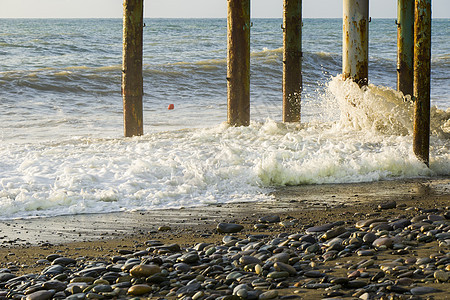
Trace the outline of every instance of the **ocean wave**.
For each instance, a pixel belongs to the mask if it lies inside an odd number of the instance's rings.
[[[450,110],[432,109],[432,132],[430,154],[430,168],[416,158],[412,150],[411,127],[411,105],[401,94],[388,88],[371,85],[362,90],[351,81],[342,81],[338,75],[329,82],[318,109],[326,113],[338,112],[338,119],[326,121],[314,120],[300,124],[285,124],[269,119],[262,121],[252,121],[249,127],[231,127],[224,123],[208,127],[147,133],[143,136],[131,138],[98,138],[78,137],[48,141],[17,143],[0,143],[0,219],[56,215],[174,208],[240,201],[270,200],[269,192],[274,186],[310,184],[365,182],[424,176],[450,176],[449,138]],[[170,118],[168,114],[163,116],[166,120]],[[56,123],[49,126],[61,126]]]
[[[175,208],[238,201],[269,200],[268,193],[273,186],[309,184],[363,182],[419,176],[449,175],[450,158],[442,151],[446,144],[433,139],[430,170],[413,155],[409,136],[377,134],[338,128],[331,123],[315,123],[303,124],[297,127],[268,120],[262,123],[252,122],[249,127],[229,127],[224,124],[209,128],[155,133],[132,139],[92,139],[80,138],[52,143],[1,146],[0,178],[0,218],[47,216],[66,214]]]

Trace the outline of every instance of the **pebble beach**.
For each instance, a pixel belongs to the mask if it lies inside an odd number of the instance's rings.
[[[274,202],[216,205],[210,207],[122,214],[71,216],[43,219],[2,221],[0,227],[2,234],[0,253],[0,299],[214,299],[448,299],[450,292],[450,178],[393,181],[363,184],[331,185],[280,188],[274,192]]]

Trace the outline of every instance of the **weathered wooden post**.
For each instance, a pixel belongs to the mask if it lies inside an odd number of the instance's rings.
[[[413,95],[414,46],[414,0],[398,0],[398,4],[397,13],[398,13],[397,24],[398,29],[397,34],[397,90],[402,92],[405,95]]]
[[[284,0],[283,31],[283,122],[300,122],[301,116],[301,102],[302,80],[302,0]]]
[[[369,26],[369,0],[343,0],[343,73],[344,79],[351,78],[361,86],[368,84],[368,48]]]
[[[228,123],[233,126],[248,126],[250,122],[250,0],[228,0],[227,29],[228,29],[227,38],[227,82],[228,104]]]
[[[413,150],[415,154],[420,160],[429,165],[429,150],[430,128],[430,84],[431,62],[431,30],[432,26],[431,19],[431,0],[415,0],[414,45],[414,94],[415,102],[414,117],[413,140]]]
[[[142,62],[143,42],[143,0],[123,0],[123,7],[124,11],[123,20],[123,55],[122,78],[122,89],[124,116],[124,133],[126,137],[137,136],[143,134],[143,106],[142,102],[143,94]]]

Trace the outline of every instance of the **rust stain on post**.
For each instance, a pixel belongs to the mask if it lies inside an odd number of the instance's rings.
[[[430,85],[431,63],[431,0],[415,0],[414,44],[414,94],[415,102],[414,117],[413,140],[413,150],[415,154],[420,160],[429,165],[429,151],[430,129]]]
[[[413,95],[414,51],[414,0],[398,0],[398,13],[397,24],[398,28],[397,33],[397,90],[402,92],[405,95]]]
[[[284,0],[283,36],[283,122],[300,122],[301,116],[301,102],[302,80],[302,0]]]
[[[124,135],[127,137],[143,135],[143,103],[142,105],[143,91],[142,62],[143,34],[143,0],[123,0],[123,7],[124,11],[123,20],[123,55],[122,78],[122,89],[124,116]]]
[[[227,37],[227,82],[228,104],[228,123],[233,126],[248,126],[250,122],[250,0],[228,0],[228,5],[227,26],[228,30]]]
[[[343,0],[343,70],[342,70],[344,79],[351,78],[361,86],[368,84],[368,50],[369,24],[369,0]]]

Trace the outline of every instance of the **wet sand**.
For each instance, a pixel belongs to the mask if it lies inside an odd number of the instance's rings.
[[[225,234],[218,234],[215,228],[219,222],[232,222],[244,225],[244,230],[237,235],[243,236],[253,233],[263,233],[273,235],[283,232],[292,233],[302,231],[310,226],[337,221],[344,221],[349,224],[365,218],[378,217],[393,218],[402,215],[411,215],[421,209],[443,208],[447,210],[450,205],[450,177],[351,184],[303,186],[277,188],[273,193],[273,200],[262,203],[238,203],[218,205],[211,205],[207,207],[140,212],[66,216],[25,220],[0,221],[0,266],[14,269],[17,274],[26,274],[41,271],[44,267],[35,262],[53,253],[75,258],[81,256],[94,260],[107,260],[121,249],[137,250],[146,248],[145,241],[158,240],[164,243],[177,243],[182,246],[192,246],[200,242],[219,242]],[[296,220],[295,225],[287,228],[275,223],[265,230],[254,230],[253,226],[261,216],[276,214],[283,220]],[[437,251],[433,242],[417,250],[416,255],[429,255]],[[397,208],[388,210],[377,209],[378,204],[394,199],[397,203]],[[445,299],[450,291],[450,283],[438,284],[440,289],[444,288],[444,292],[433,295],[437,299]],[[302,292],[301,297],[316,297],[320,291],[308,291]],[[168,227],[163,231],[157,230],[162,226]],[[386,254],[385,260],[393,259]]]
[[[0,221],[0,247],[27,245],[37,245],[45,243],[56,244],[75,242],[81,242],[130,237],[137,235],[144,235],[149,236],[158,232],[158,228],[164,224],[173,228],[170,232],[188,233],[206,231],[213,233],[213,228],[220,222],[226,222],[251,223],[266,214],[279,214],[283,216],[290,216],[304,220],[308,223],[317,223],[331,221],[332,216],[337,209],[348,216],[351,212],[366,211],[371,212],[378,203],[390,200],[394,200],[399,203],[404,202],[409,206],[432,206],[436,199],[444,199],[450,207],[450,177],[402,180],[367,183],[312,185],[284,187],[278,188],[272,192],[273,200],[260,203],[254,202],[211,205],[206,207],[158,210],[144,212],[72,215],[56,217],[19,220]],[[317,210],[325,213],[316,213]]]

